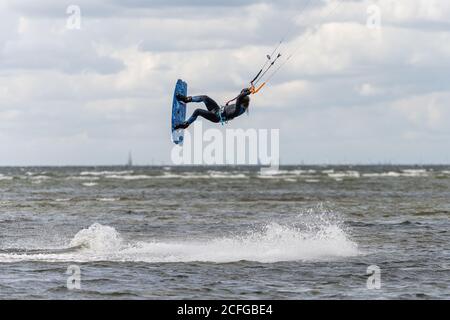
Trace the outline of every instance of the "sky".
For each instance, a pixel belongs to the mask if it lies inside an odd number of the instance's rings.
[[[286,39],[280,49],[284,57],[293,56],[260,94],[252,96],[250,115],[238,118],[220,130],[241,128],[280,129],[281,164],[388,164],[450,164],[450,0],[282,0],[278,1],[258,0],[241,1],[233,0],[69,0],[0,0],[0,166],[51,165],[108,165],[125,164],[131,150],[135,164],[171,164],[170,116],[174,84],[180,77],[188,82],[190,94],[207,94],[222,103],[233,97],[248,84],[281,39]],[[80,9],[80,29],[76,28],[73,11],[68,10],[72,4]],[[204,122],[204,128],[218,127]],[[189,105],[189,113],[199,106]]]

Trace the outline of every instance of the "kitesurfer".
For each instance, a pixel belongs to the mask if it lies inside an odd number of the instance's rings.
[[[220,107],[213,99],[205,95],[189,97],[186,97],[180,94],[177,94],[177,99],[185,103],[204,103],[207,109],[208,110],[201,109],[197,109],[188,120],[175,126],[174,130],[183,129],[187,129],[190,125],[196,121],[199,116],[214,123],[224,123],[236,118],[248,111],[250,100],[249,95],[254,92],[254,88],[247,88],[242,90],[240,94],[234,99],[228,101],[224,107]],[[231,103],[235,101],[232,105]]]

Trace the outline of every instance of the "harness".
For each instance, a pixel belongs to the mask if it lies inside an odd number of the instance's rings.
[[[220,121],[223,127],[226,124],[228,124],[228,120],[227,119],[223,117],[223,113],[225,112],[225,107],[220,107],[217,111],[217,116],[219,117]]]

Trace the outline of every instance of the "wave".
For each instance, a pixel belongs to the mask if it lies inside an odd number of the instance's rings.
[[[212,174],[208,177],[210,178],[217,179],[246,179],[250,177],[244,174],[226,175],[228,174]]]
[[[215,171],[211,171],[207,173],[209,174],[199,174],[191,173],[177,174],[173,174],[165,173],[164,175],[160,176],[155,176],[152,178],[159,179],[188,179],[186,180],[193,179],[245,179],[250,177],[244,173],[232,173]]]
[[[108,179],[127,180],[141,180],[150,179],[154,178],[154,176],[144,175],[121,175],[115,174],[113,175],[106,175],[105,178]]]
[[[380,177],[425,177],[429,176],[430,172],[426,170],[422,169],[404,169],[406,170],[401,170],[401,172],[396,172],[392,171],[379,173],[365,173],[364,172],[363,177],[373,178]]]
[[[209,178],[220,179],[245,179],[250,177],[247,174],[243,173],[232,172],[214,171],[210,171],[208,172],[208,176]]]
[[[92,187],[98,185],[98,183],[90,182],[86,183],[81,184],[86,187]]]
[[[30,261],[34,260],[56,262],[62,261],[79,262],[107,261],[124,262],[167,263],[201,262],[226,263],[242,261],[249,261],[265,263],[273,263],[285,261],[324,261],[359,255],[358,247],[338,224],[326,223],[319,226],[306,228],[290,225],[283,225],[273,222],[258,229],[249,231],[244,234],[206,240],[191,240],[173,241],[155,240],[143,242],[126,242],[118,231],[112,227],[95,224],[77,233],[71,241],[69,248],[65,251],[32,254],[14,253],[0,253],[0,262]]]
[[[319,173],[315,170],[309,169],[311,170],[277,170],[267,171],[261,172],[258,176],[258,178],[263,179],[282,179],[286,181],[290,182],[294,179],[303,179],[307,182],[318,182],[320,178],[324,175],[337,180],[340,181],[345,178],[360,178],[362,174],[357,171],[343,171],[337,172],[334,170],[324,170]]]
[[[316,170],[302,170],[298,169],[296,170],[266,170],[262,171],[258,174],[258,178],[263,179],[282,179],[290,181],[293,179],[302,178],[309,178],[313,177],[316,172]]]
[[[401,177],[402,174],[397,172],[385,172],[381,173],[365,173],[364,172],[363,177],[369,177],[367,178],[376,177]]]
[[[345,179],[374,178],[416,178],[437,176],[444,177],[450,174],[450,170],[416,169],[409,169],[393,168],[392,171],[371,171],[350,169],[331,169],[327,170],[301,169],[282,168],[278,170],[265,170],[261,171],[245,170],[221,170],[217,169],[197,171],[176,171],[169,167],[159,171],[154,170],[150,171],[134,171],[130,170],[122,171],[85,171],[78,173],[71,172],[67,175],[61,174],[52,175],[51,173],[41,172],[30,173],[22,176],[14,176],[5,172],[0,174],[0,181],[17,180],[18,184],[22,179],[29,180],[34,184],[49,183],[53,180],[80,181],[80,184],[87,183],[101,183],[98,181],[113,181],[119,183],[123,181],[157,180],[168,179],[193,180],[224,179],[222,180],[241,179],[269,179],[277,181],[294,182],[293,180],[311,182],[317,182],[317,180],[322,180],[333,179],[337,181],[341,181]]]
[[[350,178],[360,178],[361,174],[357,171],[350,171],[340,172],[336,172],[332,171],[334,172],[328,172],[327,175],[331,178],[337,179]]]
[[[81,176],[98,176],[115,175],[130,175],[134,173],[134,171],[130,171],[131,170],[127,171],[85,171],[80,173]]]
[[[429,172],[425,169],[405,169],[401,171],[404,176],[419,177],[428,176]]]
[[[93,181],[100,180],[100,177],[94,176],[70,176],[65,179],[70,180],[87,181]]]
[[[105,202],[114,202],[119,200],[121,199],[113,198],[97,198],[96,201]]]
[[[259,176],[263,177],[278,176],[287,174],[290,172],[287,170],[283,170],[275,169],[271,170],[267,169],[260,172]]]
[[[31,180],[36,180],[40,181],[44,180],[48,180],[52,179],[52,177],[44,175],[40,175],[36,176],[31,176]]]

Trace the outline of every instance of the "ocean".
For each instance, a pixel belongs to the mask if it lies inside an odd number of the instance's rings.
[[[450,299],[450,166],[285,166],[276,171],[263,172],[256,167],[6,167],[0,169],[0,299]]]

